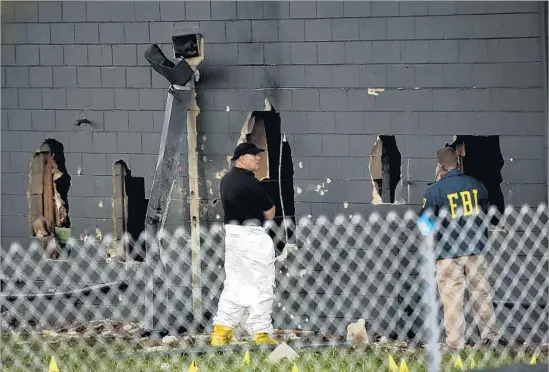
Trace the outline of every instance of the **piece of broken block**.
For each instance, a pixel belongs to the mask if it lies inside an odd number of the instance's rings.
[[[365,319],[359,319],[356,323],[352,323],[347,326],[347,341],[351,341],[355,345],[365,344],[368,343],[368,337],[365,325]]]

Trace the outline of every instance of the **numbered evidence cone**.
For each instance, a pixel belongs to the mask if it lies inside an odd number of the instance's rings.
[[[464,367],[463,362],[460,356],[458,355],[455,361],[454,366],[456,368],[460,370],[464,370]]]
[[[246,351],[242,361],[242,365],[250,365],[251,361],[251,359],[249,351]]]
[[[394,359],[390,354],[389,357],[389,371],[392,372],[399,372],[399,368]]]
[[[299,372],[299,370],[296,364],[294,362],[292,369],[292,371],[290,372]]]
[[[535,354],[534,355],[530,361],[529,364],[532,365],[536,365],[537,363],[537,358]]]
[[[473,357],[470,361],[469,366],[470,369],[476,369],[477,366],[475,361]]]
[[[399,370],[399,372],[409,372],[409,370],[406,363],[404,359],[402,359],[401,362]]]
[[[197,361],[193,361],[190,365],[188,369],[188,372],[199,372],[198,366],[196,362]]]
[[[50,360],[48,371],[49,372],[60,372],[56,362],[55,357],[52,356],[52,358]]]

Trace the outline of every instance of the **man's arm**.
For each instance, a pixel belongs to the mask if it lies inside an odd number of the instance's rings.
[[[258,204],[266,219],[270,219],[274,218],[276,212],[276,208],[273,202],[259,181],[254,183],[254,191],[256,201]]]
[[[422,200],[422,205],[421,209],[418,216],[422,216],[429,208],[435,216],[438,212],[438,207],[436,203],[436,201],[433,194],[432,188],[428,188],[426,191],[425,195]]]

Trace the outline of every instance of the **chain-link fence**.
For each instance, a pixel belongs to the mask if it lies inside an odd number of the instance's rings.
[[[171,234],[163,231],[155,236],[143,234],[139,242],[114,242],[110,237],[88,238],[84,241],[70,240],[61,250],[60,260],[44,259],[44,249],[36,242],[25,248],[16,243],[2,249],[1,297],[2,317],[1,369],[8,371],[46,371],[53,357],[60,371],[158,371],[217,370],[296,371],[388,371],[407,366],[409,371],[477,369],[520,363],[546,363],[548,336],[548,266],[547,207],[541,204],[536,208],[507,208],[503,214],[484,215],[483,224],[489,230],[487,236],[477,234],[470,241],[471,226],[446,225],[443,236],[433,237],[418,227],[418,216],[414,212],[339,216],[333,219],[322,217],[303,217],[294,225],[271,226],[269,232],[276,243],[290,237],[291,243],[276,262],[275,298],[272,315],[276,339],[292,348],[296,354],[280,361],[271,353],[276,346],[255,347],[243,327],[237,328],[231,347],[215,348],[209,346],[212,323],[224,282],[224,230],[222,224],[198,231],[201,239],[193,239],[195,231],[181,228]],[[443,242],[455,246],[479,243],[486,244],[487,252],[474,260],[454,262],[451,271],[434,258]],[[464,350],[452,350],[448,344],[460,339],[460,313],[465,315]],[[141,263],[130,258],[140,249],[146,249],[146,259]],[[125,252],[128,256],[106,258],[111,251]],[[463,312],[459,311],[459,300],[465,285]],[[454,309],[445,321],[443,309]],[[496,327],[498,338],[489,332]]]

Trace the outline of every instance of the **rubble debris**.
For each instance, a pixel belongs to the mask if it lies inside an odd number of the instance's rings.
[[[52,259],[59,259],[61,251],[70,236],[70,224],[68,198],[68,193],[71,183],[71,178],[66,169],[63,144],[51,138],[45,141],[33,155],[30,166],[29,185],[27,195],[29,203],[29,224],[32,235],[38,239],[46,251],[46,257]]]
[[[371,153],[369,165],[370,173],[373,185],[372,198],[373,196],[372,204],[395,203],[395,191],[401,179],[401,167],[402,157],[396,142],[395,136],[389,135],[378,136]]]
[[[349,324],[347,327],[347,341],[352,341],[353,344],[356,345],[368,343],[369,341],[365,325],[365,320],[360,318],[357,322]]]
[[[164,336],[162,340],[162,344],[167,345],[172,345],[178,343],[178,339],[176,336],[170,335],[166,335],[168,336]]]
[[[283,343],[279,344],[267,358],[268,361],[272,363],[276,363],[286,358],[288,361],[293,361],[298,356],[297,352],[290,347],[286,342],[281,342]]]

